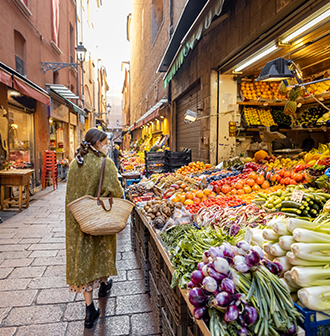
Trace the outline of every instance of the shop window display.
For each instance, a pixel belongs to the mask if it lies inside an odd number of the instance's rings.
[[[9,133],[9,138],[10,160],[16,168],[33,167],[34,165],[34,131],[33,114],[28,113],[9,109],[8,119]]]

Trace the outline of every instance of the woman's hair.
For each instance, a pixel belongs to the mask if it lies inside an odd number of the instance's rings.
[[[94,147],[98,141],[102,142],[103,141],[107,138],[107,134],[103,131],[96,128],[92,128],[88,130],[85,135],[85,144],[82,143],[78,149],[77,152],[77,154],[79,154],[83,156],[87,154],[88,150],[88,146],[84,145],[86,144],[86,142],[93,146]]]

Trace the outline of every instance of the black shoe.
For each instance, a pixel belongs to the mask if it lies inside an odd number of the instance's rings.
[[[88,306],[86,304],[86,309],[85,324],[85,328],[89,329],[93,328],[94,322],[96,321],[100,314],[100,309],[96,309],[93,302]]]
[[[108,294],[109,292],[110,291],[112,287],[113,281],[112,279],[108,279],[107,283],[102,282],[100,286],[99,292],[98,296],[102,298],[107,296],[107,292]]]

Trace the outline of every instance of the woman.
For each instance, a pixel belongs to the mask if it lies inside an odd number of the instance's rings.
[[[66,206],[66,250],[67,260],[66,273],[70,291],[83,293],[86,303],[86,307],[85,328],[92,328],[95,321],[100,314],[99,309],[95,309],[93,301],[93,290],[100,286],[99,293],[99,297],[105,297],[112,286],[112,280],[106,280],[110,276],[117,275],[116,264],[116,235],[102,236],[92,236],[81,231],[79,224],[75,219],[70,210]],[[117,170],[112,160],[106,157],[107,143],[107,133],[95,128],[88,130],[83,141],[75,154],[75,158],[70,166],[68,176],[66,198],[66,205],[82,196],[89,195],[96,197],[100,176],[103,158],[106,158],[104,174],[101,192],[102,197],[108,196],[110,192],[113,197],[120,198],[124,192],[117,178]]]
[[[120,158],[124,157],[123,156],[123,155],[120,150],[119,146],[116,144],[114,147],[113,153],[114,157],[114,161],[115,165],[119,172],[120,162]]]

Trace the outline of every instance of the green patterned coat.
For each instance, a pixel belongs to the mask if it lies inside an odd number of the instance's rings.
[[[81,231],[78,223],[73,216],[69,209],[66,207],[66,271],[67,283],[70,285],[83,285],[102,277],[117,275],[116,264],[116,235],[104,236],[94,236],[86,234]],[[70,166],[68,176],[66,196],[66,205],[75,200],[85,195],[90,195],[96,197],[99,181],[102,163],[104,155],[98,156],[90,150],[84,157],[84,162],[80,167],[75,159]],[[123,191],[117,177],[117,170],[112,160],[107,157],[105,168],[101,192],[101,196],[105,197],[111,193],[112,196],[118,198],[122,196]]]

